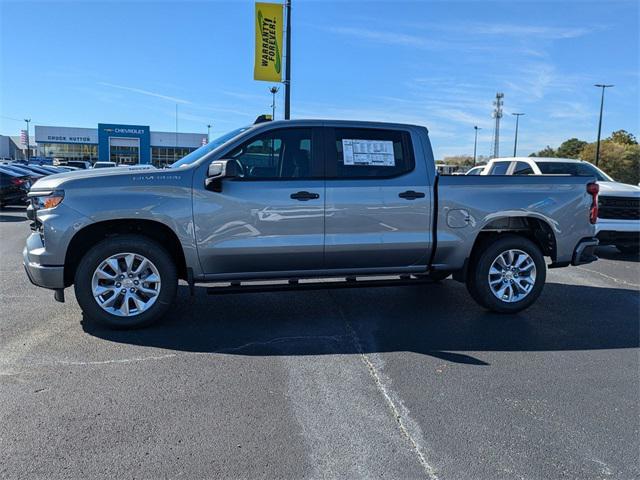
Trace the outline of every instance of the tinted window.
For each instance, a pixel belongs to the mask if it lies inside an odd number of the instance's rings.
[[[513,175],[533,175],[534,173],[533,169],[532,169],[528,163],[524,162],[517,162],[515,168],[513,172]]]
[[[230,153],[227,157],[235,159],[242,167],[244,179],[312,178],[322,178],[322,169],[313,164],[312,151],[312,130],[308,128],[294,128],[277,130],[266,132],[254,137]]]
[[[542,174],[561,174],[575,176],[593,176],[602,181],[606,181],[609,179],[606,178],[591,165],[587,163],[569,162],[536,162]]]
[[[505,175],[507,171],[510,164],[510,162],[504,161],[502,162],[496,162],[492,167],[489,173],[491,175]]]
[[[329,144],[327,172],[327,176],[331,178],[378,177],[391,177],[401,175],[412,171],[415,165],[410,136],[407,132],[393,130],[371,129],[336,128]]]

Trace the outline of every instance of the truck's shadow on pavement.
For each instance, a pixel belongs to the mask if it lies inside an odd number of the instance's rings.
[[[204,288],[197,288],[196,297],[190,298],[186,287],[180,286],[177,302],[162,322],[145,329],[130,331],[109,330],[83,319],[83,328],[90,334],[110,341],[182,351],[245,355],[311,355],[406,351],[433,356],[451,362],[482,365],[486,362],[464,352],[510,351],[552,351],[631,348],[640,346],[639,294],[634,290],[566,285],[550,283],[534,306],[518,315],[497,315],[486,312],[471,301],[462,285],[449,280],[439,284],[405,287],[207,296]]]
[[[640,262],[640,249],[635,253],[623,253],[619,251],[615,247],[611,246],[604,246],[598,248],[596,253],[598,257],[609,260],[626,261],[631,261]]]

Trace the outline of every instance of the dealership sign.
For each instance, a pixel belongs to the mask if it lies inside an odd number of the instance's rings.
[[[35,141],[40,144],[47,143],[62,143],[85,144],[98,144],[98,137],[96,129],[83,128],[63,127],[37,126],[36,124],[35,129]]]

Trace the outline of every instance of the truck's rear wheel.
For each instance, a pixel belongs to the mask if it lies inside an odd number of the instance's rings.
[[[144,236],[130,235],[123,235],[103,240],[88,251],[82,259],[76,272],[74,288],[78,302],[87,317],[113,328],[134,328],[148,325],[156,321],[164,315],[175,298],[177,285],[177,274],[176,267],[171,257],[162,246]]]
[[[494,242],[481,245],[479,251],[474,253],[467,280],[467,288],[474,299],[483,306],[493,311],[501,313],[516,313],[530,306],[538,297],[542,291],[546,277],[546,267],[543,255],[539,247],[529,239],[516,235],[505,235]]]

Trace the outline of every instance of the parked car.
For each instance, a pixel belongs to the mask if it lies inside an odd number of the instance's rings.
[[[64,302],[64,289],[72,285],[86,318],[120,328],[141,326],[155,321],[165,313],[175,298],[178,278],[185,279],[191,287],[198,282],[233,282],[224,292],[269,288],[256,280],[287,279],[286,288],[326,288],[327,282],[298,283],[300,278],[342,277],[344,286],[381,284],[371,275],[396,275],[395,281],[407,283],[448,277],[465,282],[472,297],[482,306],[497,312],[514,313],[530,306],[541,293],[546,275],[545,257],[549,257],[551,269],[595,261],[597,188],[594,177],[544,176],[438,176],[426,127],[408,125],[347,121],[291,120],[261,123],[232,132],[192,152],[166,169],[113,168],[63,174],[41,179],[32,187],[27,212],[35,230],[27,239],[23,262],[33,284],[54,290],[56,299]]]
[[[21,168],[24,170],[32,172],[36,175],[43,176],[50,175],[57,172],[52,171],[45,167],[38,166],[29,164],[11,164],[11,166]]]
[[[26,169],[24,165],[15,163],[5,163],[0,165],[3,169],[12,171],[22,177],[28,178],[31,184],[36,183],[34,182],[43,177],[44,175],[27,168]]]
[[[65,163],[64,166],[68,166],[75,167],[79,169],[87,169],[92,168],[92,166],[91,162],[87,161],[70,160]]]
[[[596,225],[597,237],[602,245],[614,245],[623,253],[640,253],[640,187],[617,182],[604,172],[590,163],[581,160],[558,158],[518,157],[516,158],[501,158],[490,161],[484,174],[493,175],[499,174],[510,175],[558,175],[591,176],[596,178],[600,187],[598,221]]]
[[[38,168],[42,171],[47,172],[50,174],[54,174],[61,173],[68,170],[62,168],[57,166],[43,165],[38,166]]]
[[[3,208],[8,205],[26,205],[28,188],[30,187],[30,182],[28,177],[12,170],[7,169],[0,165],[0,208]]]
[[[108,161],[100,161],[94,163],[93,168],[104,168],[115,167],[118,165],[114,162]]]
[[[476,166],[471,168],[465,172],[465,175],[481,175],[485,167],[484,165],[479,165],[481,166]]]

